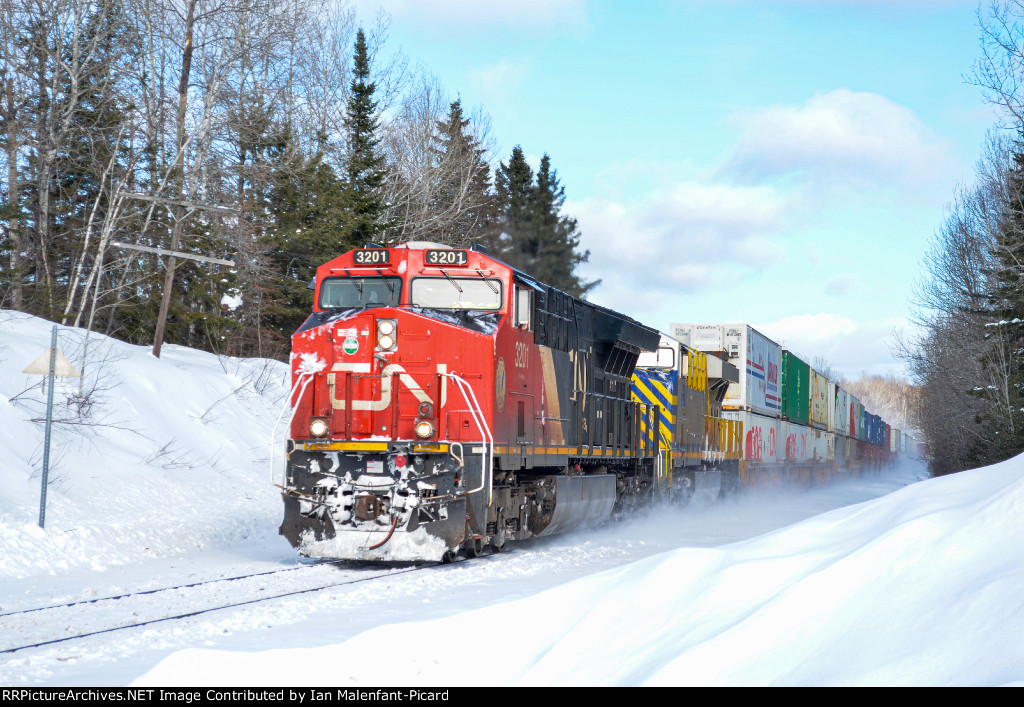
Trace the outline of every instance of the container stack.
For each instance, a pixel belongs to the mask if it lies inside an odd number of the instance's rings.
[[[730,362],[739,370],[739,381],[730,385],[723,404],[723,416],[742,423],[743,463],[748,472],[781,472],[787,480],[814,483],[836,471],[851,471],[886,462],[908,445],[907,437],[865,409],[860,400],[795,355],[746,323],[705,324],[691,323],[673,323],[670,330],[673,337],[690,347]]]

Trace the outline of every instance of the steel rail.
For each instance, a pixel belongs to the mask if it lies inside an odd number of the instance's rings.
[[[428,569],[428,566],[419,566],[392,572],[386,572],[369,577],[363,577],[343,582],[339,582],[326,585],[247,600],[160,618],[102,629],[72,636],[63,637],[10,648],[0,649],[0,654],[8,654],[32,648],[41,647],[133,628],[137,628],[158,623],[188,618],[226,609],[234,608],[282,598],[310,593],[345,585],[358,583]]]

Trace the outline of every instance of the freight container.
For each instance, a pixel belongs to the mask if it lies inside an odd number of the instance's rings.
[[[902,431],[897,428],[892,428],[892,434],[890,442],[890,451],[896,454],[902,453]]]
[[[850,429],[851,415],[849,409],[849,395],[846,390],[836,386],[835,402],[834,406],[835,410],[835,433],[850,436]]]
[[[828,421],[827,430],[832,433],[836,433],[836,404],[835,404],[838,387],[834,382],[830,381],[828,383],[826,404],[828,415]]]
[[[782,457],[788,462],[793,463],[810,462],[813,458],[813,448],[809,439],[812,428],[791,421],[783,420],[781,426],[783,445]]]
[[[859,408],[859,402],[854,395],[848,394],[849,425],[848,436],[853,439],[859,439],[861,422]]]
[[[810,418],[810,367],[790,351],[782,351],[782,406],[781,410],[783,418],[801,425],[808,425]]]
[[[783,456],[780,443],[780,422],[777,418],[760,415],[747,411],[723,411],[723,419],[740,422],[743,426],[743,461],[766,464],[776,464],[781,462]]]
[[[805,463],[826,464],[834,459],[834,436],[826,431],[783,420],[781,426],[783,443],[782,458],[791,463]]]
[[[810,426],[828,430],[829,426],[829,397],[828,393],[830,384],[827,378],[812,368],[810,372]]]
[[[723,403],[723,408],[727,410],[744,410],[767,416],[779,416],[781,409],[780,371],[782,364],[782,354],[781,347],[745,323],[709,324],[673,323],[670,328],[671,336],[696,350],[712,353],[724,353],[730,362],[739,369],[739,381],[730,385]]]
[[[849,458],[850,450],[854,444],[847,436],[837,433],[834,436],[834,456],[835,466],[837,470],[844,470],[849,468],[850,464]]]

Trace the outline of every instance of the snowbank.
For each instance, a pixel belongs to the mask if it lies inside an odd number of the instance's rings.
[[[755,539],[712,549],[680,549],[572,582],[528,598],[429,621],[382,625],[335,646],[247,653],[189,649],[172,655],[139,680],[139,685],[264,685],[322,683],[326,685],[455,685],[474,684],[565,685],[1000,685],[1024,679],[1024,457],[998,465],[916,484],[876,500],[833,511]],[[367,650],[367,646],[404,646],[399,655],[390,650]],[[514,627],[522,631],[506,636],[501,629]]]
[[[275,535],[281,511],[280,496],[269,483],[270,433],[287,392],[287,364],[261,359],[232,359],[172,345],[164,346],[161,359],[154,358],[147,349],[91,333],[84,362],[85,331],[61,326],[58,347],[84,375],[80,397],[78,379],[66,379],[55,387],[55,423],[51,447],[45,530],[38,527],[46,397],[42,389],[43,376],[22,374],[22,370],[49,348],[52,323],[29,315],[1,310],[0,323],[0,505],[0,578],[19,578],[86,567],[97,569],[214,544],[227,544],[258,535]]]

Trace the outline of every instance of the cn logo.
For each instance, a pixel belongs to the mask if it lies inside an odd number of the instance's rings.
[[[392,390],[392,381],[394,374],[398,373],[401,384],[408,388],[420,402],[431,402],[431,398],[405,369],[399,364],[390,364],[382,370],[380,376],[380,398],[376,400],[352,400],[352,409],[378,411],[386,409],[391,404]],[[326,377],[333,409],[344,410],[346,405],[344,389],[338,394],[336,372],[360,374],[367,378],[371,372],[371,363],[347,363],[343,362],[334,364],[331,372]],[[445,405],[447,386],[447,364],[437,364],[437,372],[442,375],[440,407]]]

